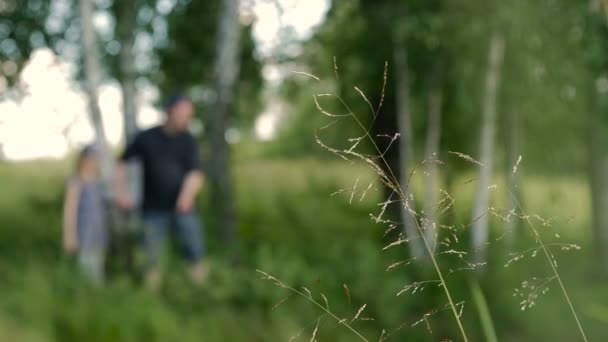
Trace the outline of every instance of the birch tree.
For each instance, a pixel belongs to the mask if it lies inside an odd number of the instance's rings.
[[[410,93],[410,83],[407,59],[407,50],[398,35],[394,43],[394,55],[396,86],[396,104],[399,138],[400,184],[404,197],[401,212],[402,223],[404,224],[404,232],[406,237],[409,241],[410,255],[418,260],[422,260],[426,254],[425,249],[418,226],[410,183],[411,164],[413,157],[413,139],[411,112]]]
[[[122,0],[116,2],[116,6],[117,38],[120,44],[119,63],[118,79],[120,83],[123,100],[122,104],[123,110],[125,139],[129,141],[133,138],[137,131],[137,94],[135,82],[136,76],[134,49],[134,45],[136,28],[137,0]]]
[[[134,49],[134,45],[136,29],[137,0],[123,0],[115,2],[116,30],[116,36],[120,44],[120,49],[117,74],[120,85],[122,96],[123,122],[124,124],[124,138],[127,143],[131,142],[138,130],[137,125],[137,91],[135,82],[136,76]],[[131,162],[128,166],[128,182],[129,192],[136,203],[139,203],[140,191],[140,165],[136,162]]]
[[[608,154],[606,150],[608,143],[608,120],[605,114],[605,108],[608,108],[608,86],[608,79],[604,76],[598,75],[595,80],[591,93],[591,106],[588,131],[589,135],[588,146],[589,174],[592,208],[592,220],[594,248],[599,264],[603,271],[608,271]],[[602,39],[606,39],[605,28],[600,26],[608,25],[608,2],[599,0],[592,0],[590,4],[592,15],[605,17],[605,21],[602,25],[596,24],[593,32],[598,35],[603,35]],[[594,69],[603,70],[606,62],[603,66],[593,65]]]
[[[511,248],[517,235],[517,230],[520,223],[519,214],[521,211],[519,207],[522,201],[521,191],[519,185],[520,181],[521,169],[520,161],[521,155],[521,122],[520,114],[517,109],[513,109],[508,113],[506,118],[507,124],[506,130],[507,134],[506,168],[505,172],[506,176],[507,190],[507,201],[508,219],[505,224],[505,230],[507,247]]]
[[[601,266],[606,270],[608,263],[608,230],[608,181],[606,177],[608,173],[608,153],[606,153],[606,146],[608,146],[608,133],[607,124],[601,112],[596,109],[591,115],[589,126],[589,171],[592,206],[592,223],[595,248]]]
[[[240,61],[239,59],[240,45],[239,0],[223,0],[220,9],[216,41],[216,56],[214,70],[214,77],[216,97],[209,116],[211,153],[211,172],[214,201],[222,233],[222,237],[225,242],[232,242],[235,237],[237,222],[230,168],[230,151],[225,137],[229,116],[233,110],[235,87],[239,74]]]
[[[100,80],[101,70],[97,48],[97,40],[95,30],[93,24],[93,16],[95,8],[94,0],[80,0],[80,14],[81,36],[82,51],[84,59],[84,88],[87,99],[88,109],[91,123],[95,133],[95,140],[96,144],[100,150],[102,175],[105,195],[110,197],[111,187],[111,183],[112,160],[107,146],[104,126],[100,107],[98,103],[98,88]]]
[[[473,225],[471,230],[473,247],[473,253],[475,262],[486,262],[485,247],[489,237],[489,217],[488,213],[490,200],[490,190],[495,148],[495,137],[497,110],[497,98],[498,88],[500,81],[500,73],[503,62],[505,43],[503,35],[498,32],[491,34],[488,51],[488,56],[482,102],[482,109],[481,128],[479,145],[480,149],[479,161],[482,165],[480,166],[477,186],[478,186],[473,209]]]
[[[438,219],[437,215],[438,195],[438,184],[439,178],[437,162],[437,158],[439,154],[439,149],[441,130],[441,115],[443,100],[443,66],[441,61],[437,61],[435,64],[428,96],[428,117],[425,147],[425,181],[424,210],[425,218],[423,227],[427,242],[433,251],[435,250],[438,231]]]

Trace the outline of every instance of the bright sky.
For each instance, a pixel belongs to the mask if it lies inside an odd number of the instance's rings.
[[[70,66],[59,59],[48,48],[35,51],[21,75],[22,85],[27,95],[19,100],[9,100],[0,102],[0,143],[7,158],[13,160],[23,160],[39,158],[62,158],[71,148],[93,141],[93,132],[87,114],[86,99],[82,91],[76,88],[68,76]],[[117,85],[105,83],[99,88],[99,101],[103,114],[104,125],[110,144],[120,143],[123,127],[121,112],[121,95]],[[154,98],[148,94],[140,94],[138,122],[142,127],[148,127],[160,121],[161,115],[151,105]]]
[[[322,22],[328,9],[329,5],[328,0],[259,0],[255,2],[253,10],[258,19],[255,24],[253,32],[258,44],[258,49],[263,53],[268,53],[272,48],[281,43],[279,35],[282,26],[290,26],[295,32],[298,39],[308,39],[312,33],[312,28]]]
[[[0,144],[7,159],[14,160],[24,160],[40,158],[63,158],[71,148],[93,141],[93,132],[87,114],[86,99],[83,93],[70,78],[72,67],[57,57],[47,48],[35,51],[21,75],[21,80],[27,95],[19,100],[7,100],[0,102]],[[279,33],[282,26],[288,25],[294,28],[298,39],[305,39],[312,33],[311,29],[322,21],[328,7],[328,0],[256,0],[253,9],[256,19],[253,32],[261,55],[267,55],[280,44]],[[105,82],[99,89],[99,102],[102,112],[107,138],[111,144],[117,144],[121,141],[123,126],[121,108],[121,94],[117,84]],[[138,122],[141,128],[149,127],[160,122],[162,115],[152,105],[156,99],[156,91],[151,87],[139,89],[138,103],[139,107]],[[273,119],[271,111],[266,111],[255,125],[260,138],[272,138],[277,118]],[[104,27],[110,24],[105,16],[101,15],[96,17],[95,23],[100,35],[104,35]],[[164,4],[170,6],[171,0],[165,0]],[[281,17],[278,3],[284,13]]]

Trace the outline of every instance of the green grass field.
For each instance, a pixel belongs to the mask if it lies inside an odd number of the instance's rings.
[[[69,170],[66,162],[36,162],[0,165],[0,178],[3,182],[0,204],[0,336],[7,341],[282,341],[300,333],[298,340],[309,341],[318,323],[317,341],[356,341],[356,336],[302,298],[261,278],[256,269],[262,270],[297,288],[308,287],[316,300],[324,303],[321,293],[326,296],[331,311],[341,318],[352,318],[363,304],[368,304],[361,316],[371,319],[354,321],[353,326],[370,340],[378,340],[383,329],[393,333],[390,340],[439,341],[446,337],[459,340],[455,324],[448,310],[435,310],[445,306],[442,290],[431,285],[419,293],[395,296],[403,286],[418,280],[433,280],[436,276],[415,266],[385,271],[388,265],[407,257],[407,251],[400,247],[381,251],[390,240],[382,239],[384,227],[371,222],[368,214],[376,212],[381,198],[373,173],[361,165],[311,159],[265,160],[241,158],[235,168],[241,239],[240,246],[241,256],[239,266],[230,266],[209,209],[207,192],[201,197],[201,210],[207,224],[209,259],[213,268],[208,283],[202,288],[192,287],[182,273],[179,260],[173,260],[161,294],[149,294],[124,274],[114,274],[104,288],[92,288],[78,276],[73,260],[62,255],[60,247],[60,216],[62,187]],[[531,175],[522,184],[527,212],[550,220],[551,227],[542,226],[540,220],[534,219],[549,244],[559,241],[580,243],[585,249],[578,252],[556,252],[560,271],[591,341],[601,341],[608,331],[608,294],[604,289],[608,279],[597,276],[589,247],[589,198],[584,180],[573,177],[550,178]],[[554,280],[548,293],[538,298],[533,308],[522,312],[514,291],[525,279],[548,277],[549,269],[542,257],[528,254],[523,260],[505,269],[507,257],[504,244],[496,240],[489,248],[491,258],[489,270],[481,282],[500,341],[578,341],[576,326]],[[464,301],[463,319],[471,342],[484,340],[467,281],[472,272],[456,272],[447,277],[448,284],[458,301]],[[453,224],[466,227],[474,185],[466,175],[455,181]],[[350,190],[358,179],[361,184],[373,183],[371,192],[362,200],[355,198],[351,204],[348,192],[331,195],[341,189]],[[522,228],[518,251],[535,246],[526,227]],[[506,196],[498,179],[493,193],[495,206],[500,209]],[[500,236],[501,220],[493,218],[494,238]],[[425,314],[438,311],[428,317],[428,323],[410,326]],[[457,266],[453,259],[440,259],[445,269]],[[415,180],[414,189],[420,189],[420,180]]]

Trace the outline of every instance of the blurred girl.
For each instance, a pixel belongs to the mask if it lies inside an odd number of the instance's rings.
[[[64,202],[63,245],[65,251],[70,254],[76,253],[80,267],[84,274],[95,283],[101,283],[104,278],[104,271],[105,255],[108,242],[108,233],[105,221],[105,214],[100,183],[100,169],[97,151],[91,145],[82,150],[77,160],[75,171],[68,183]]]

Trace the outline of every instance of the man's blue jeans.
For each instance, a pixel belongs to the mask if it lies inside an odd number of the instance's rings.
[[[183,256],[189,263],[194,264],[201,260],[204,252],[202,234],[202,225],[195,213],[179,214],[179,213],[164,211],[148,211],[144,211],[142,216],[143,224],[143,236],[144,248],[147,259],[148,268],[158,268],[161,260],[165,253],[167,236],[169,232],[174,234],[178,243]]]

